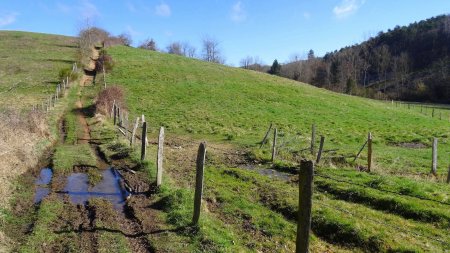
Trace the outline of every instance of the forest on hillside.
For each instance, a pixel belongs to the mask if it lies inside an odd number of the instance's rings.
[[[450,103],[450,15],[442,15],[405,26],[398,26],[385,32],[380,32],[375,36],[362,43],[340,49],[326,54],[322,57],[315,57],[313,49],[308,52],[307,59],[302,59],[295,57],[289,62],[282,65],[275,61],[270,68],[256,64],[249,59],[244,59],[241,63],[243,68],[267,72],[343,93],[374,98],[443,103]]]

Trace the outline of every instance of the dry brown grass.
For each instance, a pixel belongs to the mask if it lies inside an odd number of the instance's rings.
[[[95,105],[96,103],[96,112],[105,115],[109,115],[112,109],[113,104],[114,100],[117,106],[118,105],[121,109],[126,109],[126,107],[124,101],[124,92],[122,88],[117,86],[111,86],[103,90],[97,95]]]
[[[49,136],[48,126],[46,125],[45,114],[38,112],[31,112],[25,113],[12,109],[9,109],[0,111],[0,190],[0,208],[7,208],[12,194],[13,184],[14,180],[21,174],[26,172],[30,168],[36,165],[40,155],[37,145],[41,139]],[[12,242],[0,231],[0,252],[7,252],[8,245]]]

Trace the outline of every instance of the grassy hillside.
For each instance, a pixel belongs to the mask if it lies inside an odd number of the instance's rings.
[[[58,73],[61,68],[70,68],[75,58],[76,48],[76,39],[73,37],[25,32],[13,31],[0,31],[0,107],[7,105],[12,105],[15,107],[27,107],[40,102],[54,92],[56,86],[60,80],[58,80]]]
[[[236,251],[255,251],[292,252],[294,247],[298,199],[297,169],[294,165],[301,158],[313,158],[305,148],[309,147],[311,124],[316,123],[318,134],[326,137],[325,150],[337,149],[336,154],[325,153],[325,162],[318,165],[316,171],[312,217],[311,252],[421,252],[425,251],[440,252],[448,249],[450,213],[448,209],[450,189],[443,181],[447,171],[448,162],[450,124],[447,117],[431,117],[431,111],[420,111],[420,107],[409,107],[334,93],[308,85],[264,74],[166,54],[124,47],[114,47],[107,50],[115,62],[115,67],[107,78],[109,84],[119,85],[125,89],[130,120],[144,112],[150,127],[151,141],[155,140],[159,126],[166,126],[165,187],[160,194],[166,221],[177,229],[177,235],[190,235],[189,244],[197,250],[225,252],[232,247]],[[200,140],[208,140],[208,146],[203,215],[198,230],[192,234],[187,229],[191,217],[196,147]],[[364,142],[369,131],[373,132],[375,167],[373,173],[355,172],[355,166],[366,166],[366,150],[362,154],[362,158],[352,163],[353,157]],[[271,154],[269,144],[259,150],[259,143],[271,122],[278,128],[278,159],[274,164],[268,163]],[[430,175],[432,137],[440,138],[438,179]],[[331,160],[330,156],[347,156],[344,161]],[[259,175],[280,173],[278,179]],[[154,151],[150,151],[149,159],[154,162]],[[156,249],[166,249],[164,245],[156,244]]]
[[[141,112],[147,114],[154,132],[159,125],[166,126],[168,133],[189,134],[216,141],[229,140],[233,143],[241,145],[255,147],[257,142],[261,140],[269,124],[273,122],[281,133],[281,141],[295,140],[290,144],[291,151],[297,151],[308,147],[311,124],[316,123],[318,134],[326,136],[325,149],[339,149],[337,154],[354,155],[364,142],[369,131],[374,135],[374,142],[376,170],[384,173],[409,175],[414,177],[429,172],[431,152],[430,146],[432,137],[439,137],[439,173],[446,173],[448,164],[449,140],[450,123],[446,114],[441,121],[438,117],[433,118],[428,114],[421,113],[419,108],[410,110],[387,103],[334,93],[308,85],[260,73],[208,63],[182,57],[123,47],[116,47],[108,50],[116,62],[116,67],[109,78],[110,83],[123,85],[127,92],[128,104],[132,112]],[[421,148],[408,148],[408,143],[419,143]],[[256,154],[268,158],[270,154],[256,150]]]

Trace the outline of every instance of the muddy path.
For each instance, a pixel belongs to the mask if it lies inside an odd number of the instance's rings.
[[[141,186],[149,183],[133,174],[125,169],[112,174],[120,173],[120,177],[117,182],[119,188],[121,193],[127,192],[120,207],[116,207],[102,203],[102,198],[92,200],[88,199],[87,203],[83,206],[78,204],[76,211],[77,215],[71,215],[63,222],[69,224],[78,223],[78,229],[76,225],[72,231],[78,233],[84,248],[91,252],[98,252],[101,243],[99,243],[100,231],[104,233],[114,233],[122,236],[126,238],[129,249],[133,252],[153,252],[152,248],[148,239],[148,235],[156,228],[151,222],[152,216],[156,216],[156,212],[148,207],[151,201],[150,186]],[[103,173],[103,179],[105,179],[105,170],[111,168],[113,164],[108,164],[105,159],[105,155],[100,152],[98,142],[91,140],[91,127],[88,123],[88,118],[93,117],[95,108],[91,106],[87,107],[83,105],[83,101],[87,98],[82,97],[84,93],[81,89],[79,95],[74,107],[76,114],[78,123],[81,129],[81,134],[78,139],[77,144],[88,144],[96,156],[97,163],[96,168],[89,168],[86,170],[97,170],[97,173]],[[140,189],[145,190],[145,194],[140,194],[133,189]],[[132,193],[127,191],[131,189],[124,189],[124,183],[131,188]],[[138,217],[135,213],[146,213]],[[82,89],[88,89],[91,87],[82,87]],[[102,187],[99,187],[100,195]],[[71,198],[64,198],[68,201]],[[90,172],[90,175],[96,172]],[[94,186],[94,190],[98,186]]]

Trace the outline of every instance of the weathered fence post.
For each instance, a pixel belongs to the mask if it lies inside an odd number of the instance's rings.
[[[163,165],[163,155],[164,137],[164,127],[160,127],[159,137],[158,142],[157,161],[157,186],[159,187],[162,183]]]
[[[141,141],[142,139],[141,152],[141,160],[144,160],[145,158],[146,153],[146,149],[145,140],[147,136],[146,137],[147,133],[147,123],[145,122],[143,122],[142,131],[142,137]]]
[[[358,159],[362,151],[368,142],[368,140],[366,140],[366,141],[360,149],[355,157],[353,161],[354,162]]]
[[[122,126],[122,121],[121,123],[122,120],[120,107],[117,107],[117,115],[118,121],[117,119],[118,123],[118,126]]]
[[[135,121],[134,127],[133,128],[131,137],[130,142],[130,146],[133,147],[135,142],[135,138],[137,137],[135,137],[139,122],[139,117],[137,117]]]
[[[192,220],[193,225],[197,225],[199,220],[200,214],[202,197],[203,189],[203,180],[204,168],[206,152],[206,143],[202,141],[199,146],[196,164],[196,181],[194,201],[194,205],[193,222]]]
[[[265,143],[270,132],[272,128],[273,124],[274,123],[271,123],[265,135],[264,136],[263,140],[261,142],[260,148],[262,148],[262,147]]]
[[[316,160],[316,164],[318,164],[320,161],[323,150],[324,143],[325,137],[323,136],[321,136],[319,149]]]
[[[434,117],[435,111],[435,110],[436,109],[432,108],[432,117]]]
[[[142,122],[146,122],[145,119],[144,113],[143,115],[142,113],[141,118]],[[145,138],[145,145],[148,146],[148,140],[149,139]]]
[[[106,89],[106,76],[105,71],[104,64],[102,64],[103,66],[103,73],[104,85],[104,89]]]
[[[115,100],[113,100],[113,103],[111,108],[110,117],[111,119],[113,117],[115,102]]]
[[[438,140],[437,138],[433,138],[432,151],[432,167],[431,172],[433,175],[437,175],[437,166],[438,148]]]
[[[277,128],[275,128],[274,131],[273,141],[272,152],[272,156],[271,160],[273,164],[274,161],[276,156],[276,151],[277,135]]]
[[[368,172],[372,171],[371,170],[372,164],[372,135],[370,131],[368,134],[367,144],[368,146]]]
[[[315,124],[312,124],[311,142],[310,149],[311,154],[314,155],[315,149],[314,151],[315,147]]]
[[[114,117],[113,121],[114,127],[116,125],[117,119],[117,109],[115,104],[113,104]]]
[[[299,200],[298,219],[297,226],[296,249],[296,253],[307,253],[309,250],[309,234],[311,223],[311,219],[313,180],[314,166],[312,161],[302,160],[300,164],[299,179]]]
[[[449,185],[450,181],[450,165],[449,165],[447,177],[447,181],[446,181]]]

